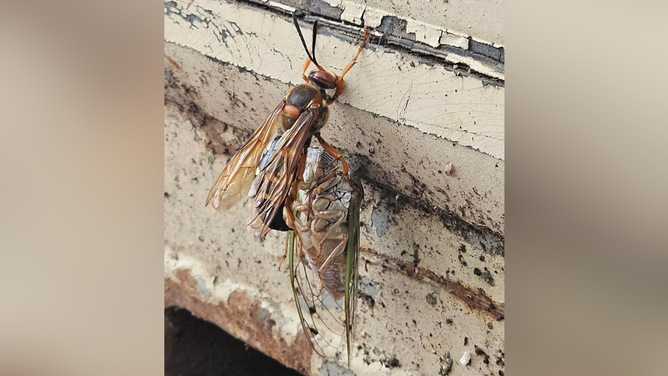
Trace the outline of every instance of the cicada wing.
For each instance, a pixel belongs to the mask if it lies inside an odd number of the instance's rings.
[[[255,177],[256,169],[262,156],[263,152],[276,133],[277,129],[277,125],[282,111],[286,102],[282,100],[260,127],[256,130],[239,150],[235,154],[230,160],[212,187],[208,195],[205,206],[211,203],[213,207],[219,210],[227,210],[241,200],[248,192]]]
[[[363,197],[363,189],[361,183],[358,178],[355,176],[350,179],[351,183],[352,191],[348,212],[348,239],[346,249],[345,295],[344,299],[345,311],[346,344],[347,350],[348,364],[350,364],[351,344],[353,332],[359,279],[358,268],[360,237],[360,210]]]
[[[310,266],[306,263],[300,250],[301,245],[292,229],[288,234],[288,259],[290,274],[290,280],[294,298],[304,334],[310,342],[315,352],[324,358],[334,358],[341,354],[345,343],[345,322],[344,303],[340,301],[335,301],[331,294],[325,288],[321,288],[317,275]]]
[[[293,126],[282,135],[274,152],[269,159],[265,168],[261,170],[256,178],[257,189],[254,189],[254,196],[252,206],[252,211],[249,226],[263,239],[269,231],[271,222],[283,206],[285,199],[304,163],[306,154],[305,146],[311,135],[311,128],[317,117],[320,105],[312,105],[299,116]]]

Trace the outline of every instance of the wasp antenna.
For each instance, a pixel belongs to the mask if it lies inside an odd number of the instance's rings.
[[[298,22],[296,13],[292,14],[294,24],[296,28],[301,41],[304,48],[307,54],[307,55],[312,62],[317,65],[317,64],[314,58],[311,54],[308,49],[300,28]],[[314,31],[315,29],[315,24],[314,26]]]
[[[313,28],[312,43],[312,60],[316,66],[320,67],[319,66],[316,59],[316,43],[317,29],[318,21],[317,18],[314,22]]]

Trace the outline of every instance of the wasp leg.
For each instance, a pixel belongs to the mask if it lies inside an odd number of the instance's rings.
[[[344,159],[342,154],[335,148],[324,140],[318,132],[313,136],[315,136],[323,148],[330,154],[337,159],[340,160],[343,166],[343,174],[347,176],[348,174],[348,164]]]
[[[337,85],[336,91],[334,95],[330,98],[330,103],[337,99],[340,94],[344,91],[345,87],[345,83],[343,79],[344,77],[356,63],[357,60],[367,41],[369,32],[368,26],[364,31],[364,35],[361,44],[356,53],[351,61],[346,67],[342,73],[337,79],[336,85]]]
[[[295,225],[295,220],[289,208],[292,205],[288,205],[289,197],[286,200],[286,204],[284,208],[283,216],[286,223],[290,228],[294,230],[296,226]],[[283,263],[287,257],[288,249],[289,236],[286,236],[286,245],[284,253],[278,266],[278,271],[280,271]],[[295,237],[297,237],[296,235],[295,233]]]
[[[305,74],[307,70],[310,65],[311,61],[310,58],[307,58],[302,71],[302,78],[303,78],[305,82],[309,83],[308,77]]]

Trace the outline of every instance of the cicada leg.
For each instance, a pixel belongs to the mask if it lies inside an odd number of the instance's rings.
[[[345,311],[347,355],[348,364],[350,367],[352,329],[354,321],[355,300],[357,295],[358,277],[358,268],[360,225],[359,217],[360,213],[360,208],[364,193],[358,177],[353,177],[351,180],[357,188],[353,191],[348,213],[348,229],[346,247],[345,299]]]

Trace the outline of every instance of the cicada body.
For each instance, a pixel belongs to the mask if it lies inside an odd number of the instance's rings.
[[[369,29],[365,29],[364,38],[356,54],[340,76],[327,71],[316,62],[315,51],[317,20],[314,24],[312,53],[309,52],[295,16],[292,16],[300,38],[308,56],[301,75],[307,83],[298,85],[290,90],[261,126],[252,135],[230,160],[209,192],[206,202],[219,210],[227,210],[247,195],[252,185],[254,186],[252,212],[249,224],[260,238],[264,238],[272,227],[277,215],[281,215],[294,182],[302,174],[306,160],[306,153],[312,137],[316,137],[322,147],[342,162],[344,170],[347,174],[347,166],[340,152],[326,142],[320,134],[320,130],[327,122],[329,115],[328,105],[335,101],[345,88],[344,76],[354,65],[367,40]],[[312,62],[318,69],[306,74],[307,70]],[[263,154],[268,156],[262,168],[258,170]],[[281,136],[274,145],[270,145],[277,135]]]
[[[292,228],[288,238],[288,255],[291,284],[304,331],[318,354],[325,357],[333,357],[342,351],[344,343],[350,361],[350,345],[354,314],[357,280],[357,263],[359,251],[359,213],[363,192],[360,184],[352,180],[343,171],[342,164],[324,149],[311,147],[308,151],[304,172],[301,180],[296,186],[296,198],[287,205],[293,216]]]

